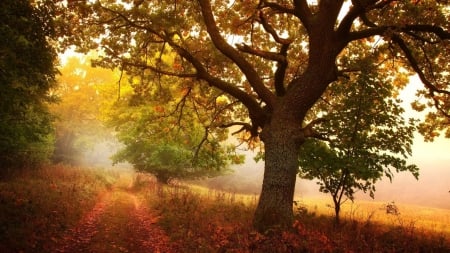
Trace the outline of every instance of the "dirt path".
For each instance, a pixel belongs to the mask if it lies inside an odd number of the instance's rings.
[[[86,215],[81,220],[75,228],[69,230],[64,237],[64,241],[58,245],[54,252],[64,252],[68,253],[77,252],[97,252],[101,253],[130,252],[177,252],[174,248],[170,246],[169,240],[167,236],[156,224],[157,218],[145,207],[134,193],[123,188],[117,187],[103,195],[94,208]]]

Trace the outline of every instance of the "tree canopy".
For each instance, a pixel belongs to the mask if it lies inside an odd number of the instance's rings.
[[[253,140],[262,140],[264,144],[265,170],[263,186],[254,221],[255,227],[262,231],[272,227],[290,227],[293,219],[292,205],[295,182],[299,165],[298,150],[307,138],[320,137],[314,129],[322,122],[307,117],[308,112],[330,85],[353,70],[345,67],[346,61],[360,55],[354,53],[352,45],[360,43],[371,45],[370,49],[383,49],[372,64],[383,66],[391,73],[383,82],[392,82],[397,73],[417,74],[424,85],[420,94],[430,101],[436,109],[435,119],[444,119],[448,117],[449,99],[448,76],[449,40],[449,8],[444,2],[425,0],[420,1],[372,0],[321,0],[317,1],[297,0],[212,1],[208,0],[188,1],[159,0],[133,1],[98,1],[69,1],[66,16],[73,36],[67,36],[65,43],[76,44],[82,50],[101,49],[105,55],[97,61],[98,65],[126,70],[129,75],[164,76],[178,77],[194,86],[212,87],[226,96],[229,105],[223,113],[231,112],[234,116],[220,125],[227,126],[237,125],[248,132]],[[170,51],[176,54],[175,60],[167,63],[160,56]],[[432,125],[442,121],[427,121]]]
[[[0,36],[2,40],[0,47],[0,84],[2,88],[0,95],[0,160],[3,167],[32,165],[47,160],[52,153],[53,139],[52,117],[48,112],[47,104],[53,100],[50,92],[55,84],[55,75],[57,71],[55,67],[56,53],[51,44],[56,34],[53,26],[51,6],[42,4],[33,5],[27,0],[6,0],[0,2]]]

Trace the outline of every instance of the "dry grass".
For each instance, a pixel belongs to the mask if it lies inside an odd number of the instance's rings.
[[[296,221],[290,231],[279,231],[275,230],[262,234],[255,232],[252,228],[251,223],[258,196],[237,194],[181,184],[166,186],[159,185],[152,177],[123,171],[97,170],[54,166],[26,173],[0,183],[0,252],[47,252],[51,245],[60,240],[64,231],[75,225],[80,218],[93,207],[99,196],[110,187],[133,188],[137,196],[141,197],[153,211],[159,213],[159,225],[164,228],[174,244],[185,252],[450,252],[449,227],[449,211],[416,206],[398,205],[399,214],[391,215],[386,214],[385,203],[373,202],[359,202],[344,205],[342,213],[342,224],[338,227],[333,225],[332,209],[327,206],[329,202],[324,198],[310,198],[299,201],[296,207]]]
[[[387,205],[392,203],[379,202],[375,201],[356,201],[354,202],[347,202],[342,205],[341,216],[345,221],[368,221],[379,224],[390,226],[413,227],[418,230],[422,230],[426,232],[442,234],[450,239],[450,210],[430,207],[404,204],[394,204],[398,209],[398,214],[387,214]],[[316,197],[314,198],[306,198],[298,200],[299,204],[304,207],[310,212],[320,215],[333,216],[334,212],[331,200],[325,197]]]
[[[196,186],[191,187],[184,185],[162,186],[150,182],[140,185],[141,191],[150,202],[153,209],[159,210],[161,217],[159,223],[167,232],[175,243],[179,244],[185,252],[446,252],[450,251],[450,242],[444,230],[437,229],[445,224],[445,219],[432,221],[432,214],[427,221],[425,213],[437,210],[415,207],[399,206],[400,214],[396,215],[386,215],[385,203],[358,202],[352,205],[345,205],[343,212],[343,221],[340,227],[333,226],[332,208],[327,207],[328,203],[324,198],[314,199],[305,199],[297,204],[297,220],[290,231],[269,231],[265,234],[256,233],[251,227],[251,223],[257,200],[255,196],[249,196],[223,192]],[[443,217],[448,217],[446,210],[438,210],[442,212]],[[437,224],[429,228],[427,224]]]
[[[6,253],[11,252],[47,252],[52,243],[56,243],[65,230],[75,225],[85,212],[89,211],[95,204],[99,195],[113,184],[118,174],[111,171],[96,169],[86,169],[67,167],[59,165],[55,165],[36,170],[23,171],[5,181],[0,181],[0,252]]]

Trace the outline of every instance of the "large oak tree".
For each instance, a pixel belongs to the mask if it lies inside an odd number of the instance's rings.
[[[138,70],[156,78],[162,75],[175,76],[187,80],[191,85],[210,86],[226,94],[236,121],[220,125],[227,126],[238,125],[250,133],[254,140],[259,138],[264,144],[265,173],[262,190],[254,219],[254,226],[261,231],[274,226],[289,227],[293,219],[292,202],[298,166],[298,151],[305,139],[320,136],[313,128],[323,120],[306,118],[309,110],[323,94],[329,85],[339,79],[348,70],[342,67],[345,60],[356,56],[349,45],[360,43],[372,44],[373,48],[383,48],[385,52],[376,56],[375,64],[382,65],[394,74],[397,70],[409,73],[417,73],[424,85],[423,95],[435,106],[435,118],[442,119],[449,116],[449,38],[448,7],[444,1],[416,0],[320,0],[316,1],[298,0],[251,0],[241,1],[207,0],[187,1],[167,0],[77,1],[68,1],[70,13],[65,16],[73,27],[67,30],[75,35],[68,36],[66,42],[73,43],[86,50],[101,48],[105,56],[97,62],[102,66],[117,67],[128,71],[130,75]],[[160,56],[168,50],[178,53],[174,64],[167,64]],[[394,79],[387,78],[386,83]]]

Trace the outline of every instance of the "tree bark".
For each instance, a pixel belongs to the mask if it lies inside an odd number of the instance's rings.
[[[295,137],[294,133],[298,135],[298,129],[290,122],[284,122],[287,124],[278,124],[278,127],[271,127],[265,130],[263,137],[265,148],[265,169],[262,189],[259,201],[254,218],[254,226],[258,231],[263,232],[273,228],[278,228],[285,229],[291,227],[293,220],[293,199],[298,168],[298,151],[301,144]]]
[[[336,200],[334,200],[335,217],[335,225],[338,226],[340,225],[340,211],[341,203],[340,203]]]
[[[337,69],[335,60],[342,47],[338,39],[333,32],[333,21],[319,23],[310,33],[310,43],[311,47],[309,52],[308,67],[303,74],[291,81],[287,86],[286,94],[282,97],[278,97],[273,106],[273,110],[267,118],[269,122],[264,125],[260,138],[264,142],[265,160],[265,171],[262,189],[253,224],[258,231],[262,232],[272,228],[286,229],[291,227],[293,220],[293,199],[299,164],[298,155],[299,149],[305,139],[306,132],[302,129],[305,117],[308,111],[321,96],[329,84],[337,79]],[[326,14],[323,18],[327,19]]]

